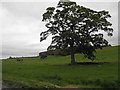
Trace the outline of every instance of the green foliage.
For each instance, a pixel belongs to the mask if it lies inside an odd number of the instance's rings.
[[[57,49],[53,50],[48,50],[47,53],[48,55],[52,55],[65,56],[70,55],[69,51],[70,53],[69,49],[63,49],[65,50],[61,49]]]
[[[43,15],[43,20],[41,21],[46,21],[46,26],[48,29],[48,30],[41,33],[40,36],[41,36],[40,41],[46,40],[45,39],[51,34],[53,35],[51,44],[48,48],[48,50],[63,49],[67,48],[71,49],[71,55],[75,53],[73,48],[77,48],[79,52],[80,53],[84,54],[88,59],[95,59],[95,57],[94,52],[95,52],[97,48],[102,48],[103,46],[107,46],[108,44],[107,39],[106,41],[103,37],[103,34],[98,31],[104,31],[108,33],[108,36],[112,36],[113,29],[111,27],[112,24],[106,19],[111,17],[108,11],[102,10],[104,11],[95,11],[76,4],[76,2],[70,2],[72,1],[66,2],[63,1],[65,0],[61,0],[58,4],[56,8],[54,7],[48,7]],[[97,33],[99,34],[96,34]]]

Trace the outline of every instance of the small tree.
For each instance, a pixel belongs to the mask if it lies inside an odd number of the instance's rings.
[[[41,21],[46,21],[46,26],[48,29],[48,30],[41,33],[40,36],[40,42],[44,40],[51,34],[52,34],[52,42],[50,46],[49,45],[48,50],[53,49],[70,49],[71,60],[71,64],[75,64],[75,58],[74,53],[75,55],[75,49],[76,49],[81,53],[82,53],[89,59],[94,60],[95,58],[95,57],[94,53],[97,48],[102,48],[103,46],[107,46],[108,44],[107,40],[104,39],[102,33],[100,33],[100,31],[104,31],[108,33],[108,36],[112,36],[113,29],[109,26],[113,25],[106,19],[111,17],[108,11],[102,10],[104,11],[95,11],[76,4],[76,2],[72,2],[70,1],[66,2],[60,1],[55,9],[55,7],[48,7],[43,15],[43,20]]]

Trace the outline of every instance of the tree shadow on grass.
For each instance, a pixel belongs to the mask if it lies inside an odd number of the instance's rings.
[[[74,64],[68,64],[71,65],[98,65],[107,64],[111,62],[77,62]]]
[[[77,62],[74,64],[69,64],[71,63],[67,64],[55,64],[51,66],[66,66],[64,67],[71,66],[78,66],[82,65],[86,66],[91,65],[97,65],[110,64],[110,62]]]

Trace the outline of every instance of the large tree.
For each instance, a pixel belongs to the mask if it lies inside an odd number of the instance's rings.
[[[48,7],[43,15],[43,20],[41,20],[46,22],[46,26],[48,29],[48,30],[41,33],[40,36],[40,42],[44,40],[51,34],[52,34],[52,42],[50,46],[49,45],[48,50],[53,49],[66,49],[66,48],[70,50],[71,60],[71,64],[75,64],[75,56],[74,56],[76,48],[80,53],[81,53],[85,55],[88,59],[94,60],[95,58],[94,52],[95,53],[97,48],[101,48],[108,45],[108,41],[103,38],[102,30],[103,31],[104,31],[109,35],[107,36],[112,36],[113,29],[111,27],[112,24],[106,19],[111,17],[108,11],[102,10],[104,11],[98,11],[92,10],[76,4],[76,2],[72,2],[70,1],[66,2],[60,1],[57,6],[58,7]]]

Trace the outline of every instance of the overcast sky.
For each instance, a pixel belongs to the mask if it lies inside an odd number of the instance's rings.
[[[42,0],[41,2],[37,0],[37,2],[33,0],[30,0],[29,2],[25,0],[18,0],[19,2],[14,1],[16,0],[10,0],[8,3],[8,0],[1,0],[0,3],[0,46],[2,50],[1,49],[0,51],[2,51],[2,57],[0,57],[1,58],[6,58],[10,56],[31,56],[38,55],[40,51],[45,51],[50,44],[51,40],[51,37],[49,37],[46,41],[40,42],[40,32],[47,30],[47,28],[43,25],[46,23],[42,22],[42,15],[45,11],[46,8],[50,6],[56,6],[59,0],[53,0],[50,2],[51,0]],[[116,2],[108,2],[110,1],[106,2],[84,2],[80,0],[71,0],[77,2],[77,4],[93,9],[98,11],[102,10],[106,10],[109,11],[112,17],[109,21],[112,22],[114,31],[113,36],[114,37],[107,37],[105,33],[105,38],[113,45],[118,45],[118,3]],[[46,2],[43,2],[44,1]]]

